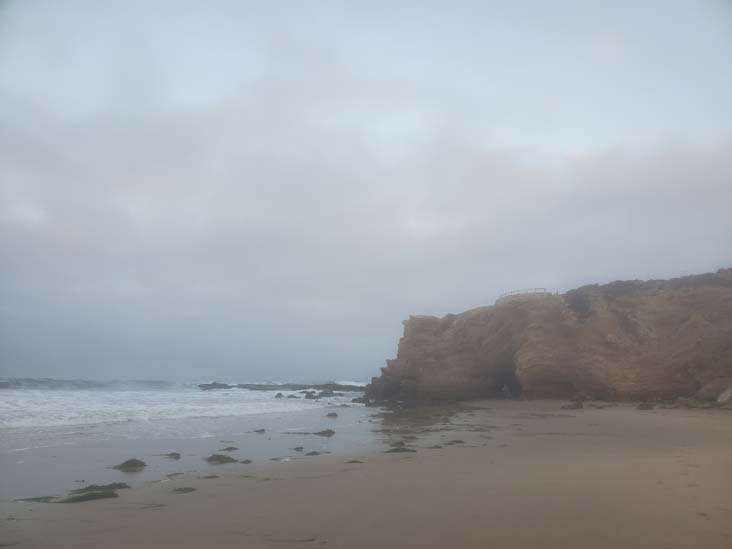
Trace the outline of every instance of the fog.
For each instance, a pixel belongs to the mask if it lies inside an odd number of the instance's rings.
[[[732,6],[722,0],[703,2],[419,2],[409,3],[353,2],[2,2],[0,13],[0,376],[262,380],[369,379],[396,350],[402,320],[411,314],[443,314],[492,303],[500,293],[526,286],[563,291],[582,284],[632,278],[663,278],[716,270],[732,263]]]

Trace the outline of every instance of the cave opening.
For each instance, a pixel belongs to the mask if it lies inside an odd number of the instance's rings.
[[[522,392],[522,386],[516,375],[515,366],[500,368],[496,373],[496,386],[504,398],[511,399],[515,399],[520,397]]]

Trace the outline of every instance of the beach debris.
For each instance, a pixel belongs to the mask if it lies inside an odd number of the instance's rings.
[[[208,463],[217,465],[220,464],[232,463],[237,462],[237,460],[228,455],[218,454],[213,454],[205,458],[204,458]]]
[[[241,460],[240,463],[245,464],[251,464],[252,462],[252,460],[250,459],[243,459],[245,460]]]
[[[238,450],[240,448],[233,446],[227,446],[227,447],[219,449],[219,451],[231,452],[234,451]]]
[[[305,454],[307,456],[316,456],[321,455],[321,453],[317,451],[312,451]]]
[[[280,399],[280,398],[284,398],[284,397],[283,393],[279,392],[275,395],[275,398]]]
[[[137,459],[133,458],[125,461],[111,468],[124,472],[137,472],[141,470],[146,467],[146,463],[144,461]]]
[[[347,464],[363,464],[364,462],[360,460],[354,459],[355,460],[351,460],[344,462]]]
[[[460,439],[454,439],[444,443],[446,445],[450,445],[463,444],[466,442]]]
[[[337,418],[338,416],[339,415],[335,412],[330,412],[326,414],[326,417],[331,418]]]
[[[304,449],[304,447],[303,446],[298,446],[291,449],[298,452],[302,452]]]
[[[583,409],[583,403],[580,401],[574,401],[572,402],[561,406],[560,409],[567,410],[572,410]]]
[[[654,405],[650,403],[646,402],[640,402],[636,407],[636,409],[641,410],[652,410],[654,409]]]
[[[265,429],[263,428],[258,428],[260,429],[256,429],[252,432],[259,434],[261,434],[265,433]]]
[[[214,479],[219,478],[219,475],[217,475],[211,474],[213,475],[208,475],[196,477],[199,479]]]
[[[291,399],[298,399],[301,398],[295,395],[291,394],[286,397],[286,398]]]
[[[411,448],[405,447],[395,447],[385,451],[385,453],[415,453],[416,451],[417,450]]]
[[[179,494],[183,494],[190,493],[196,491],[196,488],[190,487],[179,487],[172,490],[171,489],[171,493]]]

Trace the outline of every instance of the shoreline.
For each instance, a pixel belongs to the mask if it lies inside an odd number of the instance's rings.
[[[66,491],[90,484],[102,485],[113,482],[126,482],[133,487],[177,473],[195,470],[205,474],[217,468],[205,462],[205,458],[214,454],[225,453],[238,461],[251,460],[256,463],[279,457],[284,458],[300,455],[292,451],[292,447],[303,447],[305,453],[312,451],[342,453],[377,443],[372,435],[369,420],[374,411],[361,406],[344,407],[335,404],[295,411],[271,411],[255,414],[214,418],[189,418],[174,420],[139,421],[44,428],[39,430],[11,429],[0,433],[0,516],[14,507],[13,499],[53,496],[62,496]],[[128,474],[110,468],[130,458],[142,459],[148,465],[140,472]],[[334,428],[338,433],[331,437],[296,433],[315,433]],[[179,453],[179,459],[165,458],[168,453]],[[338,418],[326,417],[335,412]]]
[[[450,407],[428,408],[401,413],[379,412],[379,421],[372,424],[382,446],[309,459],[218,466],[213,479],[193,472],[123,491],[114,499],[71,504],[26,504],[9,515],[0,543],[19,543],[19,547],[44,547],[51,538],[55,546],[82,547],[311,547],[482,547],[491,546],[515,548],[572,546],[617,547],[727,548],[732,542],[732,413],[720,410],[640,410],[624,405],[604,409],[560,410],[561,401],[479,401]],[[187,493],[172,493],[175,488],[194,488]]]

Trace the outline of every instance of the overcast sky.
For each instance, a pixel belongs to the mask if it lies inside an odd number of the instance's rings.
[[[718,1],[291,2],[13,1],[0,1],[0,375],[62,377],[260,380],[273,379],[367,379],[395,353],[404,317],[420,313],[441,315],[489,304],[503,291],[538,286],[564,291],[581,284],[632,278],[663,278],[732,267],[732,2]]]

